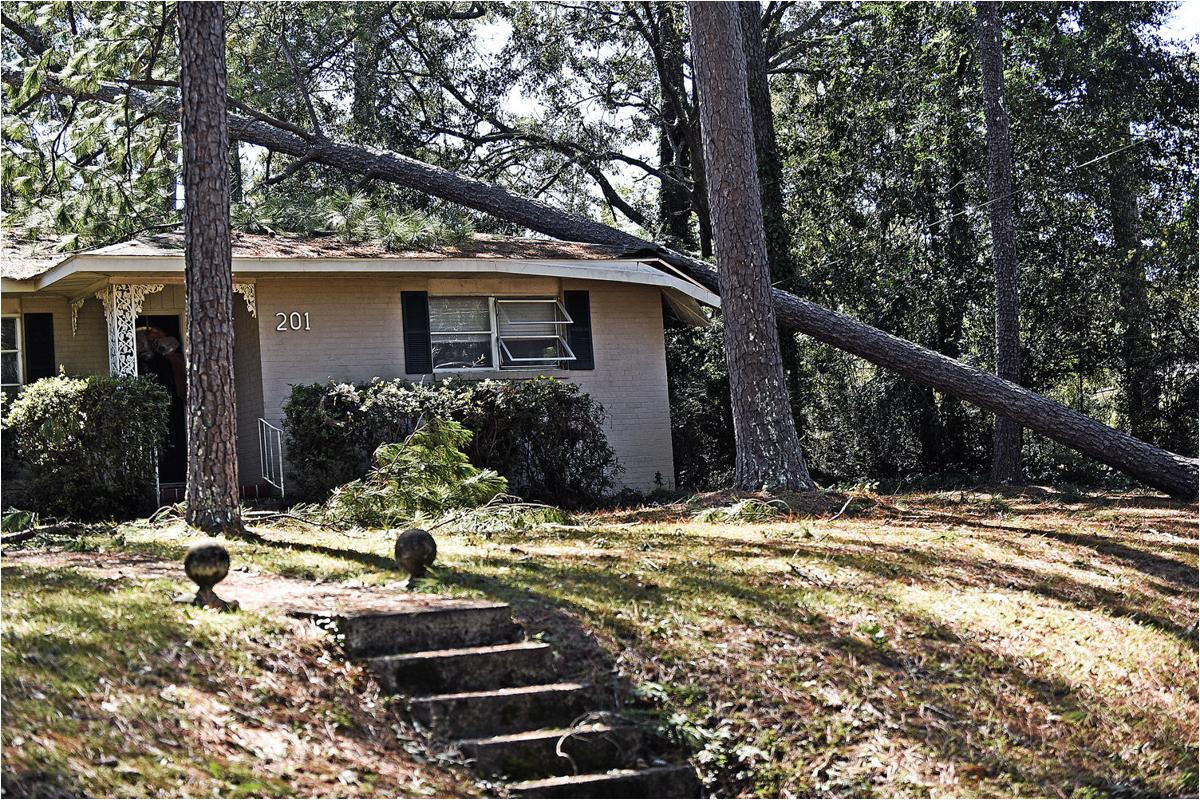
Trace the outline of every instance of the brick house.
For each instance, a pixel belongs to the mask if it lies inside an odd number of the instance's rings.
[[[634,489],[653,489],[657,475],[669,486],[674,476],[664,346],[664,323],[707,324],[702,306],[718,307],[718,296],[660,263],[601,247],[541,240],[479,235],[460,245],[433,252],[389,252],[374,243],[346,244],[332,237],[267,236],[237,233],[233,242],[235,354],[239,468],[244,483],[283,484],[282,406],[294,384],[330,381],[364,382],[376,378],[423,380],[450,377],[514,379],[548,375],[578,384],[608,411],[608,437],[624,469],[621,482]],[[186,355],[182,236],[167,233],[71,255],[37,254],[27,247],[5,249],[2,267],[3,389],[10,394],[27,382],[63,371],[70,375],[146,373],[150,339],[183,343],[174,357],[178,365]],[[159,461],[163,485],[182,480],[183,422],[176,412],[167,449],[177,454]],[[172,390],[171,370],[155,373]]]

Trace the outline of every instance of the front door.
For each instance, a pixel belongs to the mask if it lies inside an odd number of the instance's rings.
[[[159,457],[159,479],[162,484],[183,483],[186,478],[186,369],[182,344],[180,315],[146,315],[137,317],[138,374],[152,377],[165,388],[171,398],[167,440]]]

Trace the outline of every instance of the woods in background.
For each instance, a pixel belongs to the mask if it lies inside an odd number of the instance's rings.
[[[706,254],[713,252],[702,141],[685,14],[674,4],[374,4],[228,5],[230,93],[283,121],[358,143],[387,147]],[[1020,368],[1024,385],[1178,453],[1196,453],[1196,57],[1164,42],[1158,32],[1171,4],[1005,4],[1002,18],[1014,166],[1013,195],[1022,302]],[[974,10],[969,5],[768,3],[759,18],[779,177],[763,181],[778,197],[780,226],[767,208],[769,246],[775,284],[983,369],[995,370],[986,149]],[[33,84],[6,94],[4,183],[9,223],[37,234],[75,234],[80,245],[111,241],[175,222],[173,129],[149,116],[127,120],[128,109],[83,101],[32,102],[40,88]],[[783,344],[794,416],[814,475],[821,482],[867,477],[941,480],[985,477],[990,465],[992,416],[802,336]],[[5,39],[6,61],[62,60],[58,75],[78,83],[134,75],[148,88],[178,74],[173,3],[85,7],[18,6],[4,11],[12,35]],[[405,208],[447,227],[469,224],[462,212],[408,191],[290,160],[248,152],[237,161],[242,198],[233,210],[236,225],[267,230],[322,229],[353,237],[379,231],[382,209]],[[719,331],[671,331],[672,406],[681,483],[694,486],[728,485],[732,472],[732,432]],[[1025,450],[1028,478],[1089,482],[1110,478],[1106,470],[1040,438],[1029,437]],[[764,94],[748,93],[760,135]],[[517,232],[484,216],[468,222],[497,232]]]

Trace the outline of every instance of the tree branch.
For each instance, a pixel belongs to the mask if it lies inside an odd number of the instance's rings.
[[[1020,386],[776,288],[771,297],[781,329],[801,332],[938,390],[963,399],[1005,417],[1178,497],[1196,498],[1200,461],[1169,452],[1105,425]],[[352,174],[369,175],[476,210],[558,239],[608,246],[628,257],[657,263],[666,274],[691,280],[716,292],[721,288],[716,270],[705,262],[593,220],[565,212],[543,203],[399,154],[325,139],[311,143],[294,133],[255,119],[230,114],[230,134],[237,139],[298,158],[311,154],[310,160]],[[66,87],[50,76],[43,85],[46,92],[112,103],[129,94],[131,106],[145,109],[171,121],[179,120],[179,103],[165,103],[146,94],[106,82],[93,92],[80,92]],[[3,83],[20,86],[26,76],[17,70],[4,69]]]
[[[320,121],[315,111],[308,85],[308,79],[302,76],[286,40],[286,34],[280,34],[280,40],[281,48],[288,64],[292,71],[305,106],[315,135],[320,138],[324,138]]]
[[[31,29],[27,29],[6,13],[0,12],[0,23],[15,34],[36,54],[40,56],[48,50],[48,44],[41,34]]]

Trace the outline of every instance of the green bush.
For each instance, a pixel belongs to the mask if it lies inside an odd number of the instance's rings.
[[[375,465],[364,478],[347,483],[334,491],[328,505],[329,515],[340,522],[367,527],[391,527],[413,524],[423,517],[435,517],[453,509],[476,508],[507,492],[507,480],[494,471],[473,466],[462,450],[473,436],[457,422],[431,417],[403,441],[381,445],[375,452]]]
[[[525,498],[571,508],[593,505],[611,493],[620,468],[603,432],[605,414],[602,406],[574,385],[548,378],[521,381],[481,381],[447,380],[428,385],[396,380],[359,384],[296,385],[284,407],[284,424],[290,468],[289,483],[298,499],[322,502],[335,487],[364,476],[371,467],[373,454],[380,445],[404,440],[416,430],[422,418],[436,417],[457,422],[474,435],[464,449],[472,464],[507,476],[511,491]]]
[[[164,389],[147,378],[94,376],[85,378],[58,376],[37,381],[24,389],[4,415],[5,443],[12,446],[21,471],[28,476],[23,482],[22,507],[53,517],[88,520],[132,517],[153,510],[157,500],[154,496],[156,459],[154,455],[166,435],[169,399]]]

